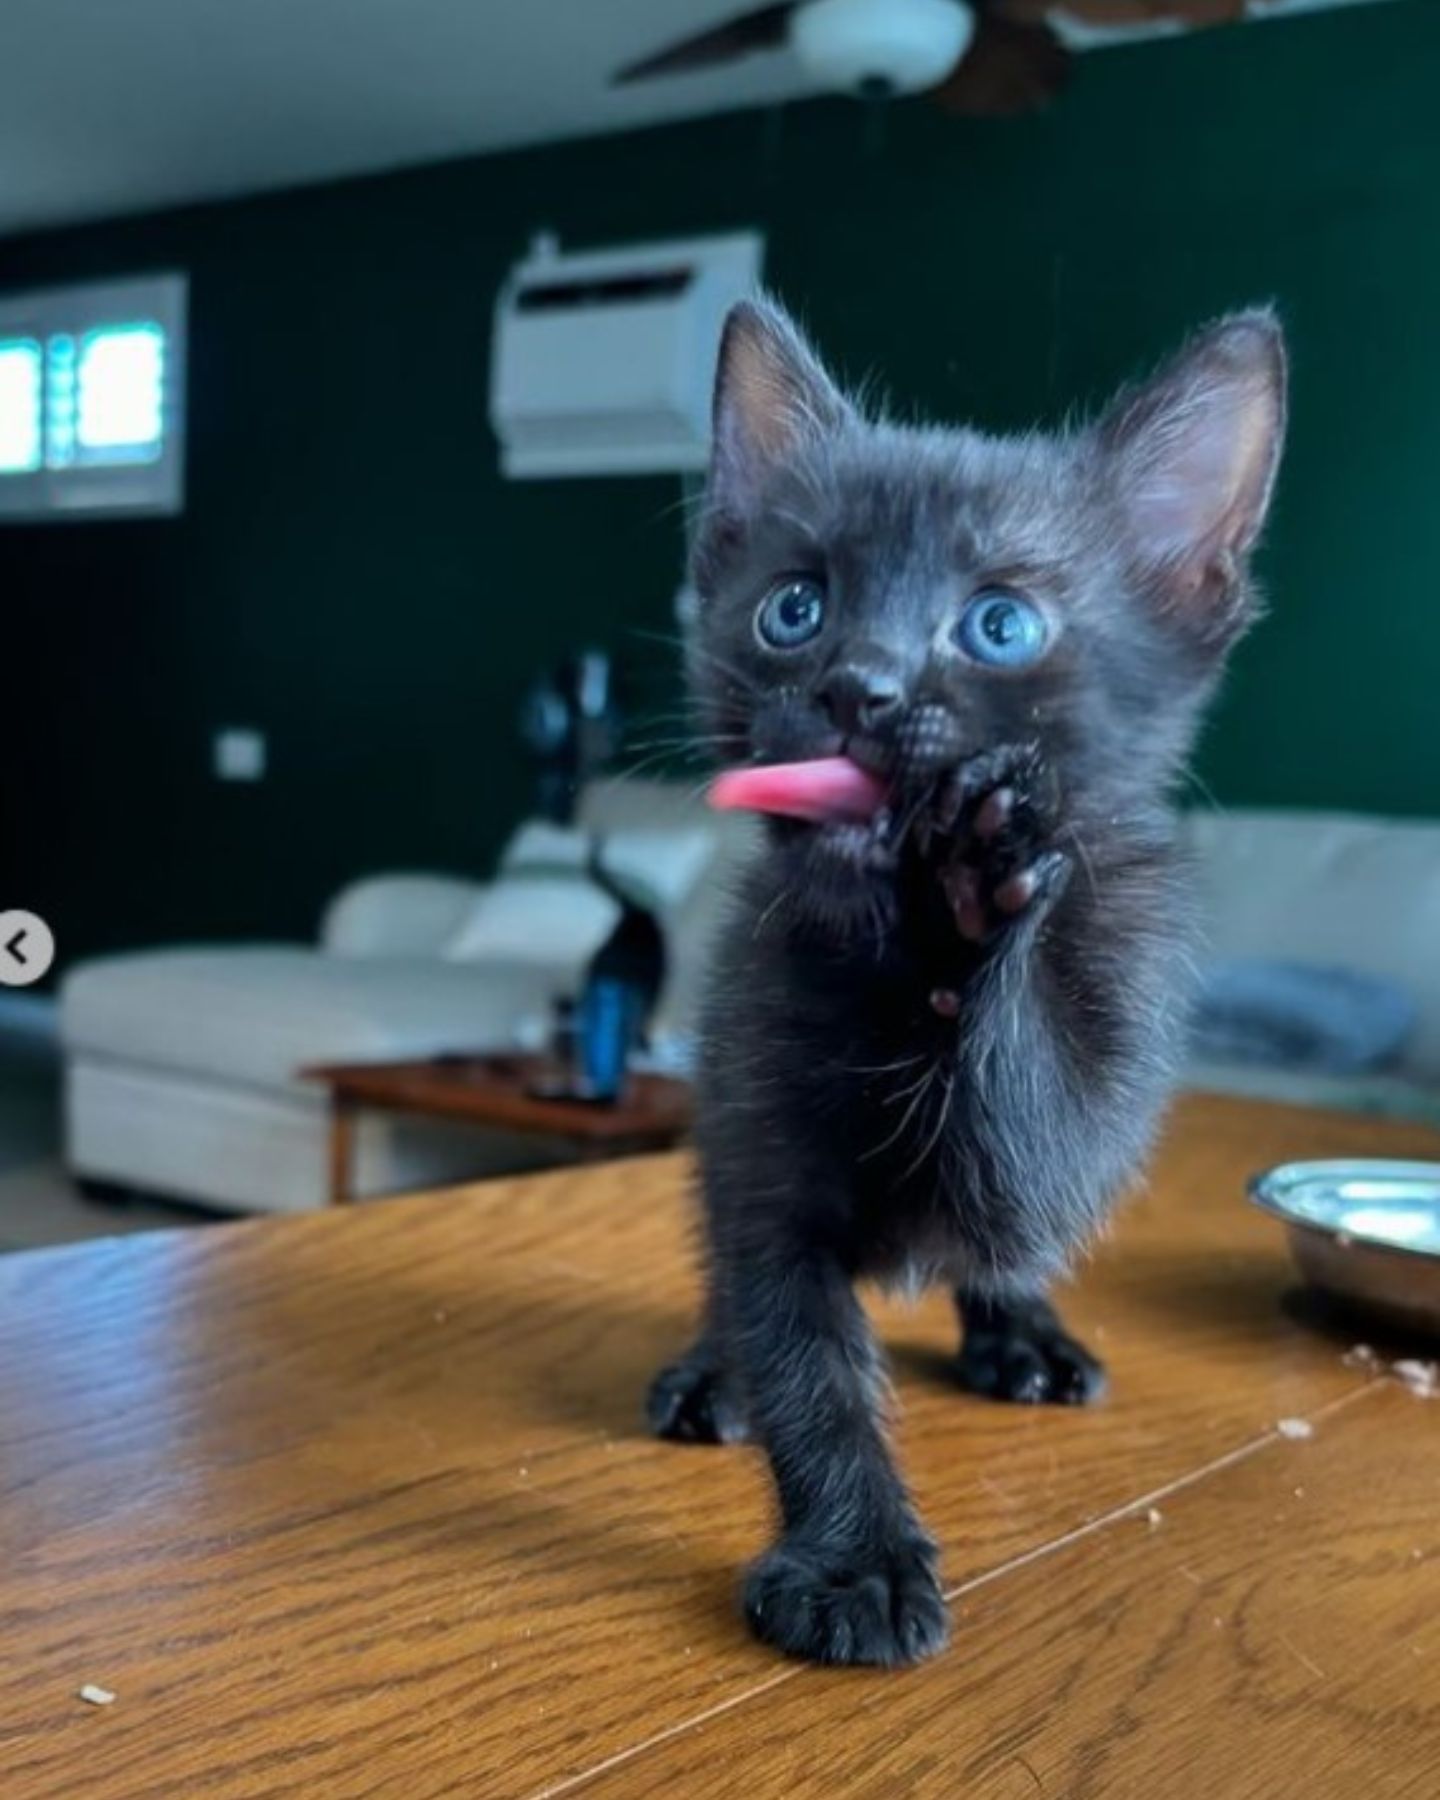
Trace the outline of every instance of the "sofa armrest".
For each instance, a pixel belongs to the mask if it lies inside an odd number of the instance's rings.
[[[389,957],[440,956],[475,904],[483,886],[461,878],[426,874],[388,874],[362,879],[342,890],[327,907],[320,929],[320,947],[328,954],[346,957]]]

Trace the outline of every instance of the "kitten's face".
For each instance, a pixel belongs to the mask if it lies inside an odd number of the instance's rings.
[[[702,604],[692,652],[692,677],[712,745],[726,763],[791,761],[843,752],[891,781],[897,804],[875,827],[778,825],[772,834],[796,881],[834,909],[835,893],[888,879],[903,841],[906,808],[965,757],[1005,744],[1036,744],[1070,811],[1098,816],[1159,795],[1188,746],[1197,709],[1252,608],[1242,562],[1257,531],[1272,481],[1282,410],[1279,338],[1272,321],[1251,315],[1215,330],[1148,387],[1126,397],[1100,426],[1064,437],[997,440],[971,432],[916,431],[866,423],[840,397],[783,317],[747,306],[728,328],[717,398],[716,449],[695,564]]]

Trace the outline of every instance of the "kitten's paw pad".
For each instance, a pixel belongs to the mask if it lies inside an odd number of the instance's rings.
[[[650,1428],[656,1437],[672,1441],[717,1444],[744,1441],[749,1426],[722,1372],[709,1362],[685,1359],[662,1370],[653,1380],[647,1396],[646,1413]]]
[[[919,1538],[882,1549],[859,1550],[794,1538],[783,1540],[751,1567],[744,1587],[744,1611],[756,1637],[793,1657],[822,1664],[898,1667],[918,1662],[939,1652],[949,1639],[949,1615],[935,1571],[935,1552],[927,1540]]]
[[[967,1332],[957,1363],[961,1383],[972,1392],[1011,1403],[1084,1405],[1100,1399],[1106,1388],[1105,1368],[1085,1347],[1059,1327],[1030,1322],[1004,1331],[985,1329]]]
[[[1025,918],[1041,919],[1064,890],[1073,869],[1069,858],[1061,851],[1051,850],[1038,853],[1032,861],[1017,861],[1005,854],[995,859],[964,857],[942,870],[941,881],[960,937],[976,945],[988,942],[1007,927]]]
[[[1072,871],[1069,856],[1052,845],[1056,804],[1054,785],[1032,746],[1006,746],[971,759],[951,775],[938,797],[931,828],[942,840],[940,879],[961,937],[976,944],[984,943],[1021,918],[1041,918],[1063,891]]]

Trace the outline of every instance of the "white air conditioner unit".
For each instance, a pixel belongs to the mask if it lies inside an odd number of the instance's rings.
[[[711,397],[721,328],[730,305],[754,291],[761,275],[762,239],[749,233],[574,254],[562,253],[552,239],[537,239],[528,258],[515,268],[500,293],[495,314],[490,395],[491,422],[500,441],[503,472],[512,477],[657,473],[703,469],[708,459]]]

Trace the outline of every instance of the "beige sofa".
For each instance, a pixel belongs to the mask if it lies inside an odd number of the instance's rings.
[[[295,1210],[322,1205],[327,1194],[324,1098],[294,1074],[306,1062],[386,1059],[509,1044],[541,1033],[552,996],[574,988],[603,923],[590,898],[554,912],[539,889],[527,900],[524,857],[514,849],[490,885],[431,876],[383,876],[351,886],[328,910],[317,945],[178,949],[104,959],[75,970],[63,992],[69,1161],[78,1174],[234,1210]],[[1330,815],[1234,811],[1190,818],[1211,955],[1281,957],[1373,971],[1405,982],[1419,1003],[1419,1024],[1400,1063],[1385,1075],[1327,1077],[1245,1066],[1194,1066],[1193,1086],[1440,1120],[1440,826]],[[669,860],[687,871],[661,904],[673,965],[659,1020],[661,1044],[682,1045],[692,1025],[708,941],[750,827],[706,813],[692,792],[660,783],[600,783],[583,797],[582,818],[609,837],[621,868],[628,833],[635,865]],[[430,1123],[367,1117],[358,1136],[358,1192],[372,1193],[523,1166],[538,1146]]]
[[[237,1211],[295,1211],[322,1205],[327,1195],[326,1097],[296,1071],[315,1062],[382,1061],[540,1041],[555,997],[573,991],[616,912],[575,872],[569,885],[543,829],[520,832],[489,884],[431,875],[383,875],[351,885],[327,909],[316,945],[234,945],[173,948],[97,959],[71,971],[60,996],[68,1166],[76,1176]],[[651,895],[666,928],[671,967],[657,1022],[657,1044],[672,1053],[693,1011],[706,943],[748,825],[708,814],[685,788],[639,781],[597,783],[582,796],[580,819],[607,839],[607,864]],[[364,1195],[519,1168],[561,1155],[557,1147],[446,1124],[366,1115],[356,1135],[356,1192]]]

